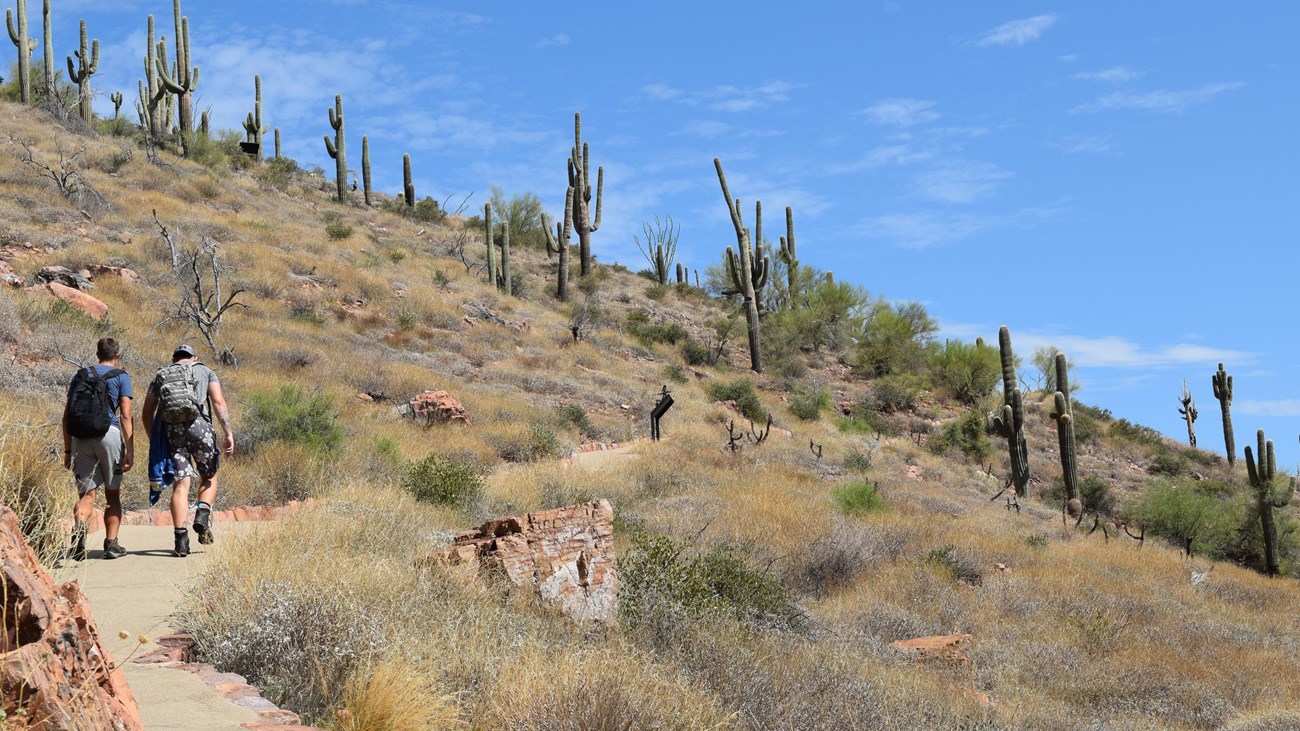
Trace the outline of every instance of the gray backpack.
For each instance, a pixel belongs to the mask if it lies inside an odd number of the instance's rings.
[[[160,382],[158,393],[159,404],[158,413],[165,423],[191,423],[202,415],[202,404],[197,393],[197,379],[194,373],[194,363],[174,363],[159,370],[158,375]]]

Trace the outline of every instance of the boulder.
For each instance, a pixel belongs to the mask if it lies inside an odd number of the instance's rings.
[[[48,294],[60,299],[94,319],[98,320],[107,316],[109,312],[108,306],[101,301],[83,292],[56,282],[52,282],[41,286],[29,287],[25,291],[35,294]]]
[[[97,264],[89,267],[87,271],[91,279],[101,277],[118,278],[129,283],[139,283],[140,277],[134,270],[124,267],[120,267]]]
[[[399,413],[429,425],[437,423],[459,423],[470,424],[471,420],[463,405],[454,397],[444,391],[428,389],[422,392],[397,409]]]
[[[20,288],[26,285],[25,278],[17,274],[15,271],[7,262],[0,260],[0,284],[4,284],[14,288]]]
[[[62,266],[45,266],[40,269],[36,276],[37,281],[43,284],[57,283],[77,290],[86,291],[95,287],[88,277]]]
[[[938,661],[958,665],[969,665],[970,661],[967,651],[972,639],[971,634],[953,634],[954,635],[920,637],[914,639],[891,642],[888,646],[920,661]]]
[[[513,585],[535,587],[542,599],[580,622],[597,622],[613,619],[616,613],[618,581],[613,538],[613,508],[606,499],[594,502],[524,515],[498,518],[483,524],[479,529],[462,533],[454,542],[431,557],[433,563],[490,567],[503,573]]]
[[[59,585],[42,569],[29,545],[23,539],[16,514],[10,508],[0,505],[0,569],[6,586],[3,596],[5,624],[0,633],[0,700],[7,719],[24,718],[27,728],[67,731],[98,728],[107,731],[144,731],[135,701],[124,677],[101,642],[87,600],[75,581]]]

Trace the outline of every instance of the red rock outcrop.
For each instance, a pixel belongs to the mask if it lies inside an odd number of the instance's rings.
[[[16,272],[7,262],[0,260],[0,282],[14,288],[20,288],[24,286],[26,282],[25,278],[17,274]]]
[[[66,302],[73,307],[83,312],[94,319],[98,320],[108,315],[109,309],[107,305],[91,295],[56,282],[52,282],[41,286],[30,287],[24,290],[35,295],[46,294],[51,295]]]
[[[106,731],[144,731],[134,698],[123,676],[100,641],[86,598],[75,581],[57,585],[43,569],[21,535],[17,515],[10,508],[0,505],[0,572],[6,585],[3,596],[5,624],[0,631],[0,702],[9,722],[21,722],[11,727],[63,731],[102,729]]]
[[[428,389],[420,393],[398,409],[402,414],[427,424],[442,423],[459,423],[470,424],[471,420],[465,408],[457,399],[444,391]]]
[[[565,613],[581,622],[610,620],[616,614],[618,581],[613,541],[613,508],[607,500],[518,516],[503,517],[489,521],[478,529],[460,534],[453,544],[434,556],[433,561],[455,564],[492,567],[501,570],[513,585],[536,586],[542,599],[556,605]]]
[[[972,639],[971,634],[955,634],[943,636],[933,636],[890,642],[889,647],[900,651],[918,660],[940,661],[958,665],[969,665],[970,661],[967,650]]]

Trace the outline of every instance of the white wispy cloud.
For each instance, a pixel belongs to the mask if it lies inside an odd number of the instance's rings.
[[[1065,333],[1017,329],[1013,331],[1013,338],[1018,351],[1029,353],[1040,347],[1055,346],[1081,367],[1119,369],[1172,367],[1184,365],[1212,364],[1222,361],[1248,363],[1258,358],[1254,353],[1183,342],[1170,345],[1144,345],[1120,336],[1089,336]],[[942,331],[950,336],[968,338],[979,336],[989,339],[990,333],[997,334],[997,325],[964,323],[944,324]],[[1294,402],[1300,407],[1300,400]]]
[[[1053,26],[1060,18],[1055,14],[1045,14],[1032,17],[1010,21],[995,28],[982,35],[976,43],[977,47],[1006,46],[1019,46],[1038,40],[1044,32]]]
[[[725,85],[702,90],[688,91],[660,82],[644,85],[640,90],[643,95],[652,101],[671,101],[691,106],[697,106],[724,112],[743,112],[763,108],[789,100],[791,92],[800,87],[797,83],[775,80],[757,86],[747,87]]]
[[[1076,61],[1080,58],[1080,54],[1074,53],[1076,54],[1069,54],[1057,56],[1055,60],[1065,63],[1072,63]]]
[[[1012,173],[993,164],[955,161],[917,176],[915,183],[918,191],[927,198],[950,203],[970,203],[992,192],[1000,181],[1012,177]]]
[[[1048,142],[1047,146],[1067,154],[1102,154],[1116,150],[1116,145],[1111,135],[1076,135]]]
[[[859,112],[875,124],[906,127],[933,121],[939,119],[941,115],[935,109],[935,101],[906,98],[891,98],[882,100]]]
[[[831,165],[826,171],[831,174],[845,174],[868,171],[891,165],[907,165],[928,160],[933,157],[933,153],[928,151],[917,151],[906,145],[897,144],[877,147],[866,152],[862,157],[855,161]]]
[[[1243,88],[1244,84],[1240,82],[1222,82],[1207,84],[1197,89],[1177,91],[1161,90],[1146,92],[1116,92],[1075,107],[1071,112],[1078,113],[1091,113],[1116,110],[1133,110],[1157,113],[1181,113],[1190,108],[1208,103],[1223,94]]]
[[[1080,72],[1071,76],[1075,79],[1121,83],[1136,80],[1145,75],[1144,71],[1135,70],[1124,66],[1117,66],[1106,69],[1088,72]]]
[[[571,40],[569,35],[564,33],[560,33],[555,35],[544,38],[536,43],[536,47],[541,48],[564,46],[569,44]]]
[[[853,234],[904,248],[924,248],[958,243],[966,239],[993,231],[1010,228],[1027,228],[1040,221],[1055,217],[1064,209],[1064,204],[1051,206],[1026,208],[1006,214],[983,214],[971,212],[955,212],[928,210],[894,213],[869,218],[854,227]]]
[[[1245,415],[1269,417],[1300,417],[1300,399],[1280,399],[1278,400],[1241,400],[1234,402],[1234,409],[1237,413]]]
[[[674,88],[664,83],[658,82],[641,87],[641,92],[654,101],[669,101],[680,98],[684,93],[682,90]]]

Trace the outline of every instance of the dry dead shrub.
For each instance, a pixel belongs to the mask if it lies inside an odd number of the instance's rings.
[[[1221,731],[1293,731],[1300,728],[1300,711],[1292,710],[1277,710],[1252,714],[1233,720],[1222,726]]]
[[[14,510],[19,519],[21,530],[43,565],[52,567],[62,554],[64,533],[58,524],[59,519],[70,516],[76,495],[70,474],[63,469],[59,454],[57,425],[22,422],[13,413],[0,413],[0,502]]]
[[[407,659],[395,658],[363,666],[349,679],[342,707],[336,715],[335,731],[453,731],[464,728],[456,695],[442,692],[436,674],[430,668],[414,665]]]

